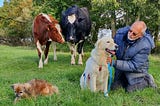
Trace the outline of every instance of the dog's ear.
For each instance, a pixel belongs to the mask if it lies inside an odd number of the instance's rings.
[[[24,88],[26,91],[30,91],[31,89],[31,85],[28,83],[24,83]]]
[[[13,90],[15,85],[15,84],[13,84],[10,86]]]
[[[15,87],[19,84],[12,84],[11,87],[14,91]]]
[[[96,49],[100,48],[101,40],[102,39],[98,39],[96,43],[95,44],[95,48],[98,48]]]

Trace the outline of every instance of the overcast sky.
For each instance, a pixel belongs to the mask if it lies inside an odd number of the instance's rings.
[[[3,0],[0,0],[0,6],[1,8],[3,4]]]

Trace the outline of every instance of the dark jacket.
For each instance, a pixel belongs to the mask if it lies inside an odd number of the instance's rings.
[[[130,73],[147,73],[148,71],[149,61],[148,57],[151,51],[151,49],[155,47],[154,42],[151,35],[148,33],[144,33],[144,36],[141,38],[140,38],[133,42],[130,42],[127,37],[128,31],[130,28],[128,25],[127,27],[121,28],[118,30],[116,34],[114,39],[116,44],[119,46],[117,51],[116,54],[117,59],[114,66],[115,67],[115,71]],[[119,76],[114,76],[117,77]],[[132,77],[131,75],[130,77]]]

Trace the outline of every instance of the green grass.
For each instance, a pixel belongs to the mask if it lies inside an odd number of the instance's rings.
[[[14,106],[156,106],[160,105],[160,93],[159,89],[155,90],[151,88],[147,88],[141,91],[137,91],[129,94],[122,89],[115,91],[111,91],[108,98],[104,97],[103,93],[97,92],[99,93],[93,93],[88,90],[81,91],[79,84],[79,80],[82,73],[85,67],[85,64],[81,66],[77,65],[70,66],[70,56],[69,52],[64,52],[60,51],[57,53],[58,61],[54,62],[53,59],[53,54],[51,51],[49,54],[49,64],[45,65],[43,69],[38,69],[38,59],[37,52],[35,48],[25,47],[12,47],[8,46],[0,45],[0,106],[12,106],[14,99],[14,93],[10,86],[15,83],[23,83],[35,78],[43,79],[49,82],[58,86],[60,93],[59,95],[45,96],[39,96],[36,100],[32,99],[23,99]],[[150,55],[150,67],[149,72],[154,76],[156,84],[160,87],[160,55]],[[84,64],[90,54],[88,51],[84,57]]]

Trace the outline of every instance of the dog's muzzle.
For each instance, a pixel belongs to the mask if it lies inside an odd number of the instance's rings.
[[[107,48],[106,47],[106,52],[110,53],[111,55],[115,55],[115,50],[111,50]]]

